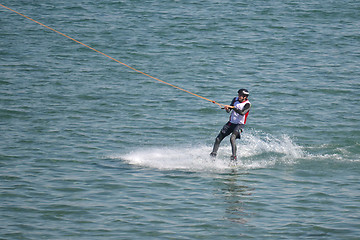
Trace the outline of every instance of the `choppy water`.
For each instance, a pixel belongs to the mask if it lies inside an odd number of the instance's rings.
[[[249,88],[252,108],[245,131],[238,145],[240,162],[236,168],[229,166],[230,148],[228,138],[223,141],[216,161],[212,162],[208,156],[215,137],[229,116],[215,105],[150,79],[5,9],[0,6],[0,188],[0,239],[360,239],[360,148],[359,144],[360,54],[360,1],[341,1],[229,1],[125,1],[29,1],[1,1],[1,3],[151,75],[221,103],[228,104],[241,87]]]

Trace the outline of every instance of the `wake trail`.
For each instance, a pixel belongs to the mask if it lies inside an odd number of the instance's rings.
[[[211,158],[208,154],[212,151],[212,146],[203,145],[189,146],[163,147],[153,147],[137,149],[125,154],[114,154],[108,157],[113,158],[120,159],[132,165],[154,168],[162,170],[178,170],[201,171],[221,171],[230,169],[235,167],[230,163],[231,149],[230,145],[225,140],[221,145],[216,159]],[[288,135],[284,135],[279,137],[275,137],[267,134],[258,133],[254,132],[246,135],[238,143],[238,159],[236,168],[243,169],[269,168],[277,164],[281,164],[292,165],[296,163],[297,159],[304,157],[304,153],[301,147],[295,144]]]

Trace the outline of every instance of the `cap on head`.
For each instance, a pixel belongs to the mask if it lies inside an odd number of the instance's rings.
[[[240,95],[248,97],[249,95],[249,91],[246,89],[239,89],[238,92]]]

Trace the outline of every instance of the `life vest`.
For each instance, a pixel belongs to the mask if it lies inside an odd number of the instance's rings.
[[[233,110],[231,113],[229,121],[234,124],[246,124],[247,119],[249,112],[249,110],[246,114],[242,115]],[[245,101],[240,103],[238,97],[235,97],[231,105],[240,110],[243,110],[244,108],[244,107],[247,103],[251,105],[250,101],[248,100]]]

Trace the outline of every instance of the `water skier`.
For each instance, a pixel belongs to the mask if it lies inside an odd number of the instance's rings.
[[[224,108],[226,112],[231,113],[229,120],[223,127],[216,138],[212,151],[209,156],[216,157],[221,141],[227,136],[231,134],[230,141],[232,149],[232,153],[231,160],[235,162],[237,161],[236,154],[237,149],[236,146],[236,139],[240,139],[240,134],[245,124],[251,107],[251,103],[248,99],[249,94],[248,90],[244,89],[240,89],[238,92],[238,96],[233,99],[230,105],[225,105]]]

